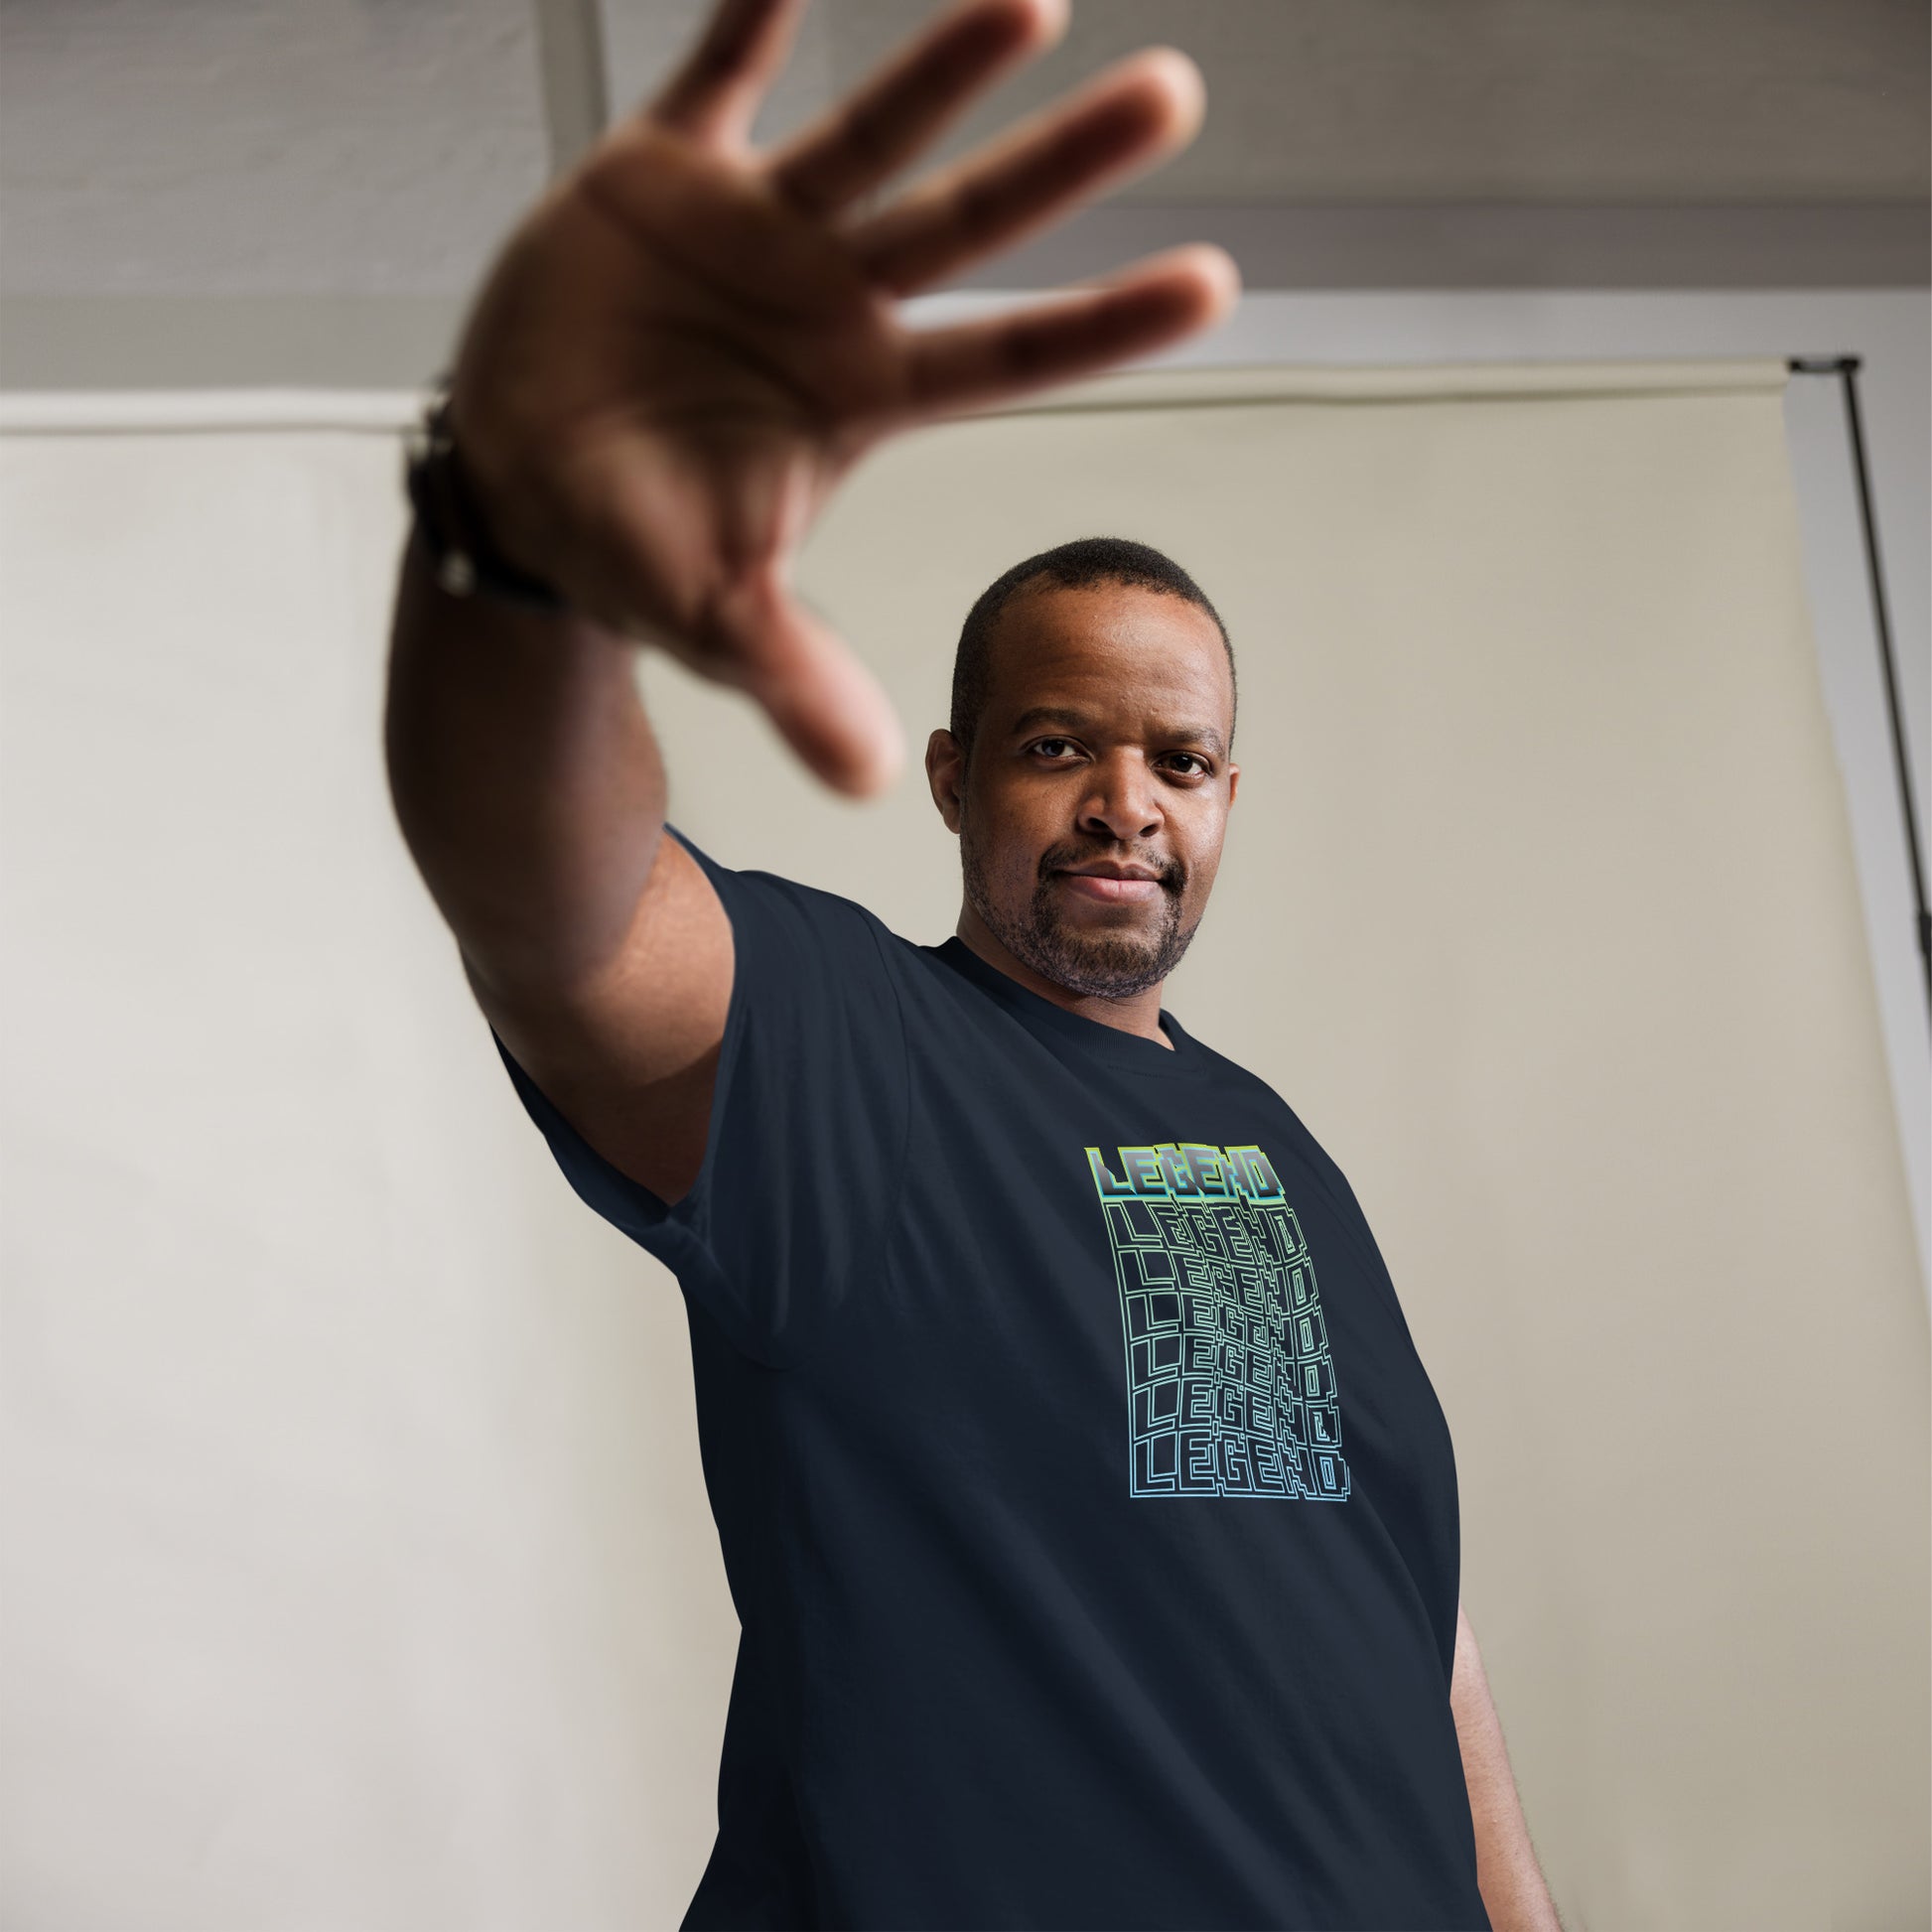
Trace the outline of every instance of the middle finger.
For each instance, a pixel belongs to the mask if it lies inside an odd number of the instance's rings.
[[[971,99],[1018,60],[1040,52],[1065,32],[1067,0],[966,0],[894,57],[847,99],[769,157],[768,172],[773,183],[793,204],[818,214],[844,207],[896,172],[935,138]]]
[[[889,293],[906,295],[931,286],[977,258],[1017,241],[1109,186],[1164,159],[1191,139],[1200,121],[1205,94],[1197,68],[1174,49],[1149,49],[1120,63],[1079,92],[1028,121],[849,229],[848,240],[870,280]]]

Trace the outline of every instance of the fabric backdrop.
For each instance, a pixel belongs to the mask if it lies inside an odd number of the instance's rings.
[[[1142,374],[904,441],[859,473],[812,543],[805,583],[895,691],[913,753],[897,792],[862,807],[819,793],[743,704],[648,656],[641,671],[673,772],[673,821],[718,857],[846,892],[921,941],[952,930],[957,860],[917,769],[966,605],[1009,562],[1066,537],[1120,533],[1169,549],[1218,602],[1239,652],[1241,788],[1213,905],[1167,998],[1190,1029],[1276,1084],[1352,1178],[1455,1433],[1464,1581],[1538,1847],[1572,1931],[1904,1927],[1927,1917],[1927,1326],[1842,804],[1800,586],[1776,362]],[[674,1923],[704,1863],[735,1629],[701,1487],[682,1311],[659,1266],[580,1208],[522,1117],[391,821],[377,736],[403,401],[258,397],[225,424],[192,399],[114,399],[86,434],[16,419],[0,450],[6,662],[0,733],[6,952],[3,1739],[0,1909],[35,1926],[608,1926]]]

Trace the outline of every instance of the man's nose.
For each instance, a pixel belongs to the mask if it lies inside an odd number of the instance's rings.
[[[1079,828],[1092,836],[1105,836],[1121,843],[1136,843],[1159,831],[1161,820],[1156,776],[1139,757],[1123,754],[1096,762],[1090,791],[1080,804]]]

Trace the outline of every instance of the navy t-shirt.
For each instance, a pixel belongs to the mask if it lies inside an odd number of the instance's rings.
[[[1458,1595],[1458,1512],[1450,1437],[1372,1234],[1344,1176],[1275,1091],[1161,1014],[1173,1049],[1053,1006],[950,938],[935,947],[902,940],[858,903],[766,873],[725,869],[675,832],[712,881],[734,926],[736,964],[702,1172],[672,1207],[598,1156],[504,1051],[516,1089],[582,1198],[674,1270],[689,1313],[703,1468],[742,1633],[723,1748],[716,1843],[684,1927],[1487,1928],[1449,1694]]]

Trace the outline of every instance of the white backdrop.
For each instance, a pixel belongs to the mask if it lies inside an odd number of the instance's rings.
[[[1169,1003],[1280,1087],[1349,1172],[1380,1236],[1457,1436],[1466,1582],[1541,1851],[1572,1926],[1894,1926],[1925,1917],[1926,1329],[1838,789],[1803,616],[1775,364],[1127,378],[1086,400],[915,438],[860,476],[812,551],[809,582],[898,694],[914,738],[941,716],[950,637],[971,595],[1019,554],[1107,528],[1171,547],[1216,595],[1241,650],[1243,787],[1216,904]],[[682,1316],[657,1265],[582,1212],[522,1121],[389,820],[377,754],[381,641],[399,516],[385,410],[373,430],[12,438],[5,447],[7,1036],[5,1908],[33,1925],[670,1924],[703,1863],[733,1631],[696,1469]],[[720,855],[847,890],[916,938],[950,929],[957,875],[916,777],[875,809],[818,796],[739,706],[651,660],[645,681],[671,747],[676,820]]]
[[[382,780],[378,731],[387,594],[399,529],[395,437],[322,432],[15,441],[4,447],[6,694],[0,729],[6,933],[4,1712],[0,1882],[8,1924],[38,1928],[595,1928],[672,1924],[709,1851],[718,1742],[736,1633],[697,1468],[681,1308],[652,1261],[580,1209],[532,1141],[395,829]]]

